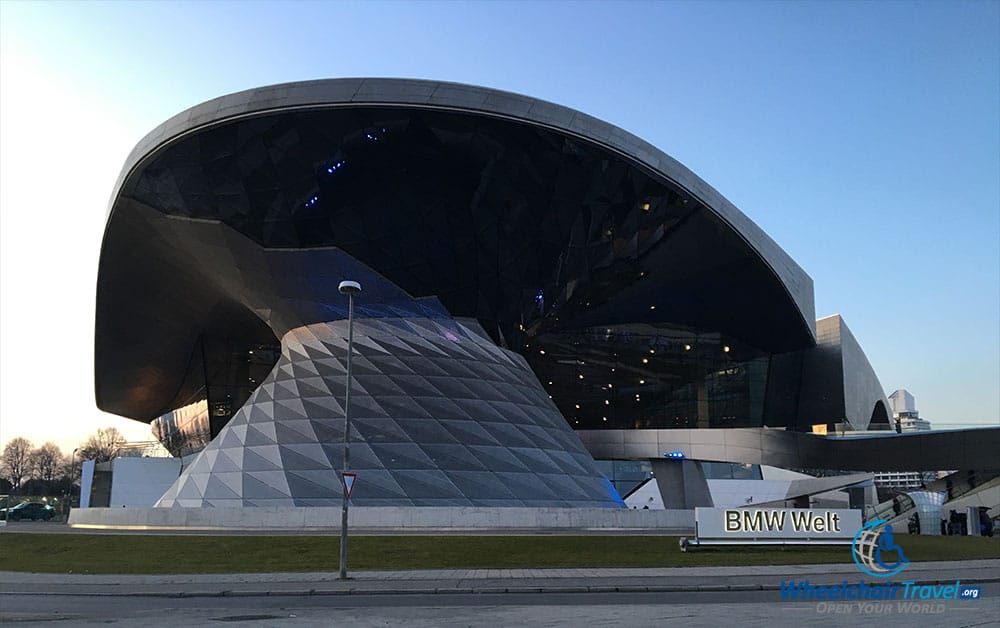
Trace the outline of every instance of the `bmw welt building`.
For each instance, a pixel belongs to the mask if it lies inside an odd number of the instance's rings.
[[[811,279],[776,243],[719,193],[671,157],[627,132],[577,111],[520,95],[459,84],[397,79],[341,79],[275,85],[217,98],[177,115],[146,136],[130,155],[113,193],[102,249],[97,291],[95,377],[100,409],[151,424],[159,439],[186,464],[156,507],[319,507],[340,505],[349,302],[337,289],[342,280],[358,281],[364,290],[355,296],[350,467],[360,475],[351,502],[357,506],[624,508],[615,461],[646,461],[663,479],[661,491],[679,491],[712,462],[859,469],[886,455],[871,447],[832,452],[814,432],[890,429],[884,392],[861,349],[839,316],[815,321]]]

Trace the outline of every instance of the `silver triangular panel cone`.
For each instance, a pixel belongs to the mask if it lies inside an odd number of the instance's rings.
[[[205,463],[209,468],[214,467],[218,456],[218,450],[214,449],[207,449],[204,451]]]
[[[519,506],[544,504],[621,507],[608,485],[525,362],[455,323],[407,319],[356,320],[355,380],[352,384],[351,470],[360,478],[351,502],[356,505],[462,505]],[[343,443],[347,321],[334,321],[290,330],[283,339],[283,353],[267,379],[159,501],[162,506],[339,506]]]
[[[227,488],[238,496],[242,497],[243,491],[243,472],[234,473],[228,472],[226,473],[219,473],[212,475],[221,482],[226,485]]]
[[[338,335],[336,336],[320,339],[324,350],[328,355],[346,355],[347,347],[347,340],[346,336],[342,337]]]
[[[215,474],[227,472],[239,472],[242,468],[241,464],[234,463],[231,455],[238,456],[242,461],[242,448],[230,450],[228,449],[219,449],[215,462],[212,466],[211,473]],[[226,453],[232,451],[232,454]]]
[[[230,423],[227,427],[236,437],[241,443],[245,443],[246,433],[248,428],[248,424],[236,424]]]
[[[303,399],[302,402],[307,414],[310,418],[325,419],[337,418],[342,419],[344,415],[344,411],[342,406],[335,398],[329,397],[323,398],[311,398]]]
[[[204,496],[209,477],[209,473],[194,473],[189,476],[190,481],[195,485],[200,495]]]
[[[244,407],[246,411],[245,417],[247,422],[252,424],[266,422],[272,422],[274,417],[273,412],[273,401],[268,401],[264,402],[260,402]]]
[[[336,377],[343,378],[346,374],[346,362],[343,362],[339,359],[331,357],[323,357],[325,358],[314,360],[313,362],[322,377]]]
[[[407,342],[411,346],[421,355],[430,357],[431,356],[447,356],[447,352],[446,352],[431,342],[418,336],[412,336],[407,338]]]
[[[274,424],[275,429],[276,441],[280,444],[286,445],[296,443],[317,443],[317,437],[309,419],[301,420],[285,420]]]
[[[168,507],[173,506],[178,492],[180,488],[180,482],[175,482],[159,499],[155,504],[155,507]]]
[[[322,377],[313,377],[309,377],[298,379],[298,389],[301,396],[306,398],[315,397],[326,397],[331,395],[331,391],[325,381]]]
[[[280,448],[276,443],[262,446],[248,446],[244,448],[244,471],[258,471],[271,470],[271,468],[281,468]],[[249,459],[250,454],[258,457],[253,463]]]
[[[225,448],[220,450],[222,456],[224,456],[230,460],[232,464],[236,466],[238,469],[242,469],[244,447],[239,447],[237,448]]]
[[[293,358],[288,359],[296,361],[305,360],[311,360],[320,354],[329,354],[328,350],[321,340],[317,338],[314,334],[307,334],[300,337],[301,342],[300,345],[299,355]],[[299,328],[303,330],[308,328]]]
[[[273,421],[268,423],[251,424],[248,429],[247,433],[246,442],[246,446],[252,446],[271,445],[276,444],[275,429],[275,425]]]
[[[294,416],[286,418],[307,418],[308,415],[304,407],[300,398],[294,398],[296,399],[280,400],[275,402],[275,416],[278,417],[279,413],[279,406],[290,412]]]
[[[402,354],[421,355],[420,351],[414,348],[401,339],[399,338],[388,338],[384,337],[379,339],[385,347],[389,349],[392,354],[397,356]]]
[[[310,357],[304,351],[298,350],[290,350],[288,357],[289,362],[286,366],[288,368],[282,368],[282,371],[290,375],[292,374],[290,367],[293,363],[310,361]]]
[[[190,475],[183,479],[183,480],[177,495],[177,500],[199,500],[203,498],[203,493],[191,479]]]
[[[276,382],[275,387],[275,391],[276,399],[295,398],[300,395],[298,385],[298,381],[293,377],[288,380]],[[287,395],[281,393],[280,391],[284,391]]]
[[[282,469],[294,469],[307,470],[330,469],[331,466],[322,448],[319,444],[313,443],[309,444],[285,445],[280,447],[281,454],[283,465]]]
[[[291,496],[286,476],[284,471],[265,471],[249,472],[244,475],[244,489],[246,492],[247,482],[247,478],[252,478],[264,484],[269,488],[283,496]],[[264,493],[257,493],[261,498],[268,495]]]
[[[371,336],[356,336],[354,341],[358,348],[358,349],[365,348],[378,353],[388,354],[391,353],[379,344]]]

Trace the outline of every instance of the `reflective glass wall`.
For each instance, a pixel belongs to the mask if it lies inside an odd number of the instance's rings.
[[[800,364],[795,352],[813,345],[810,328],[776,275],[737,230],[681,187],[620,154],[582,138],[531,124],[464,112],[375,106],[274,112],[222,123],[183,137],[156,154],[123,188],[121,196],[162,214],[220,222],[264,249],[306,251],[319,261],[323,250],[334,246],[417,299],[436,297],[451,316],[474,318],[497,345],[522,353],[567,421],[576,429],[791,426],[797,419]],[[278,340],[241,305],[215,312],[193,351],[180,402],[208,401],[212,435],[238,410],[275,361],[265,346]],[[291,282],[259,300],[275,311],[317,298]],[[242,273],[270,274],[270,257],[263,265],[240,267]],[[310,286],[310,259],[302,259],[300,281]],[[330,288],[330,303],[343,300]]]

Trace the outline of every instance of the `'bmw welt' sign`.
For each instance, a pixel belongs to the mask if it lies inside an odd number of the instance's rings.
[[[861,511],[852,509],[788,509],[761,507],[746,508],[695,508],[697,537],[703,539],[852,539],[861,527]]]

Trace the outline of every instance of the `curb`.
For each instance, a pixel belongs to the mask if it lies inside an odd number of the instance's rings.
[[[69,597],[80,596],[110,598],[133,597],[170,598],[266,597],[348,596],[353,595],[485,595],[510,594],[554,594],[605,593],[712,592],[778,590],[778,586],[764,585],[708,585],[703,586],[599,586],[521,587],[441,588],[385,589],[368,590],[355,588],[338,590],[328,589],[290,590],[281,591],[257,590],[186,592],[92,592],[80,593],[3,591],[5,595],[42,596],[62,596]]]
[[[264,589],[201,591],[194,592],[176,591],[139,592],[135,591],[121,592],[82,592],[74,593],[52,592],[23,592],[4,590],[1,595],[122,598],[123,597],[177,598],[264,597],[307,597],[311,596],[388,595],[472,595],[527,594],[630,593],[678,593],[776,591],[781,589],[780,585],[687,585],[613,586],[548,586],[470,587],[430,587],[406,589],[363,589],[357,588],[335,589],[306,589],[275,591]],[[951,585],[955,580],[915,580],[914,585]],[[1000,577],[969,579],[966,584],[1000,583]]]

